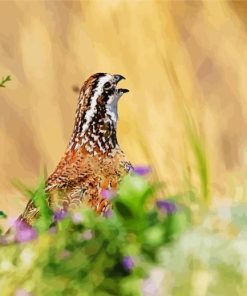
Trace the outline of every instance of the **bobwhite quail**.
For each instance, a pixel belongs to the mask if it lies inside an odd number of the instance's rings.
[[[109,202],[102,194],[103,190],[115,190],[121,178],[130,171],[131,165],[118,144],[116,130],[118,118],[117,106],[119,98],[129,90],[117,87],[118,82],[125,78],[120,75],[114,75],[103,73],[97,73],[88,78],[83,85],[80,91],[78,106],[76,112],[74,128],[65,154],[62,158],[55,170],[49,177],[46,182],[47,201],[50,208],[54,211],[67,210],[82,204],[89,206],[99,213],[104,213],[110,206]],[[19,219],[31,225],[39,215],[39,210],[35,207],[34,203],[31,199]]]

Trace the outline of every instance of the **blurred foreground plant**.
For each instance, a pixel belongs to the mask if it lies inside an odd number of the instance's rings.
[[[188,218],[186,213],[181,209],[172,212],[157,206],[149,200],[154,196],[155,188],[142,177],[136,174],[127,177],[123,180],[118,193],[116,197],[112,199],[113,211],[109,218],[98,216],[90,209],[79,209],[75,212],[65,213],[54,213],[53,220],[44,200],[44,185],[43,181],[36,191],[28,190],[37,205],[40,209],[41,215],[36,224],[34,231],[39,234],[36,239],[34,233],[25,233],[20,229],[21,236],[18,240],[22,244],[9,244],[1,246],[0,259],[0,287],[1,295],[13,295],[22,289],[35,295],[139,295],[141,290],[141,280],[148,276],[149,271],[152,266],[158,264],[157,257],[159,249],[178,236],[188,225]],[[53,225],[47,232],[48,226]],[[175,206],[171,202],[171,207]]]
[[[106,217],[98,216],[90,209],[79,209],[67,213],[63,211],[51,213],[44,201],[44,182],[41,183],[37,190],[26,190],[32,197],[41,211],[41,215],[34,228],[28,231],[20,229],[19,243],[2,245],[0,255],[0,290],[2,295],[125,295],[200,295],[218,295],[244,295],[247,291],[246,277],[247,269],[247,233],[246,229],[247,205],[241,205],[212,212],[208,211],[205,217],[196,225],[191,225],[191,214],[187,208],[179,204],[179,200],[183,200],[183,195],[178,195],[173,199],[163,199],[153,200],[156,188],[141,176],[134,174],[124,178],[116,196],[112,197],[108,192],[104,192],[104,197],[112,199],[113,207],[113,212]]]

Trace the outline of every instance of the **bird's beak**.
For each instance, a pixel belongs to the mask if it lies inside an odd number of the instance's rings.
[[[115,74],[114,77],[116,84],[120,81],[124,79],[125,79],[125,77],[121,75],[117,74]],[[118,90],[118,94],[119,93],[121,94],[126,93],[130,91],[127,89],[119,88]]]
[[[117,83],[122,80],[126,78],[125,77],[121,75],[117,74],[115,74],[114,77],[114,79],[116,82]]]
[[[118,93],[123,93],[121,94],[126,93],[130,91],[127,89],[119,88],[118,91]]]

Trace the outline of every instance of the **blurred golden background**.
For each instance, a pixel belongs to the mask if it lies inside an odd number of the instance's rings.
[[[119,142],[133,164],[148,164],[152,165],[159,179],[166,183],[165,190],[170,194],[183,190],[185,180],[188,175],[197,182],[196,164],[191,146],[186,133],[184,109],[193,117],[207,154],[210,171],[210,182],[214,196],[225,196],[231,186],[238,187],[245,178],[247,159],[247,41],[247,2],[211,1],[109,1],[17,1],[0,1],[0,76],[11,75],[12,81],[0,90],[0,168],[0,208],[11,216],[16,216],[24,207],[26,200],[11,184],[12,180],[17,179],[34,186],[45,165],[49,174],[53,170],[64,152],[72,130],[77,99],[77,95],[72,89],[74,85],[81,85],[86,78],[95,72],[105,72],[122,74],[128,79],[121,84],[131,92],[123,97],[119,106],[120,119],[118,128]]]

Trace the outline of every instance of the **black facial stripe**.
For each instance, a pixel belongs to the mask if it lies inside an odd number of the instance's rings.
[[[110,89],[112,85],[109,81],[105,83],[104,86],[105,89]]]
[[[110,96],[114,94],[115,88],[113,87],[104,91],[104,96]]]

